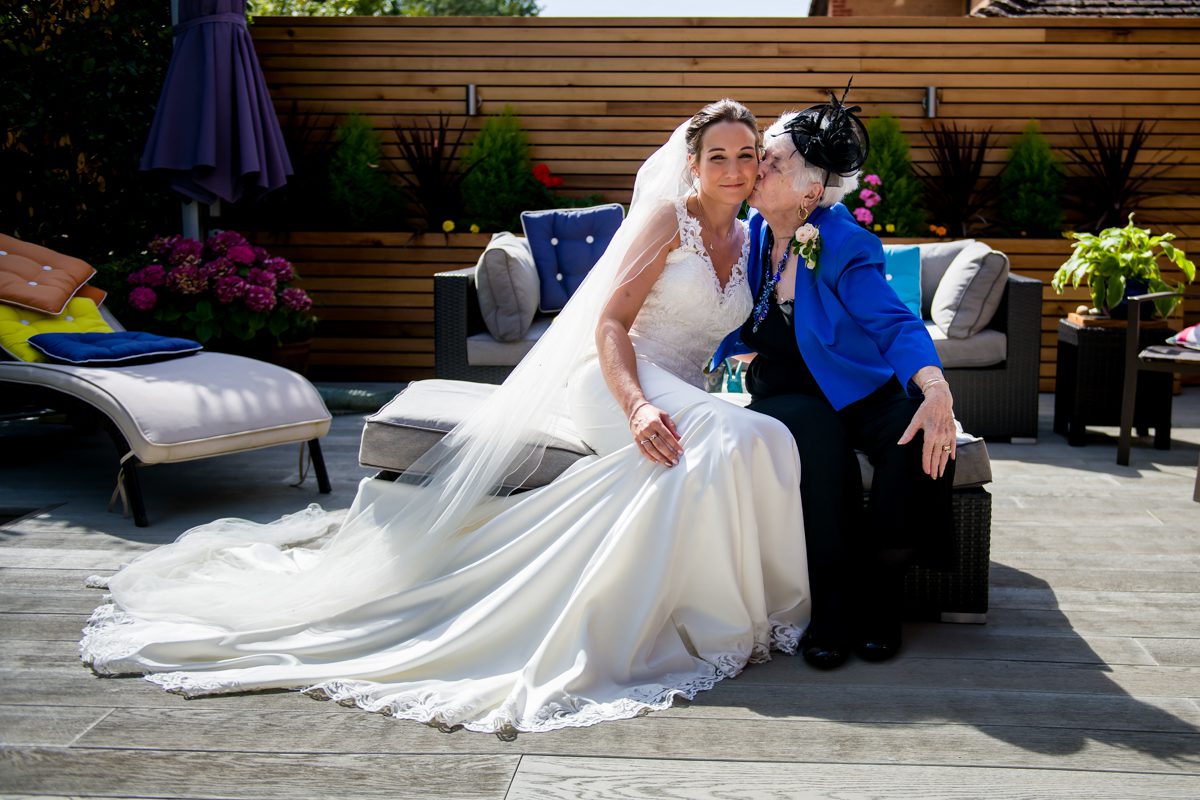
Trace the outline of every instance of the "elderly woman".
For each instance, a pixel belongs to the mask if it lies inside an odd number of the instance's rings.
[[[842,665],[851,649],[868,661],[883,661],[895,655],[901,643],[900,609],[903,568],[915,557],[935,562],[944,556],[951,526],[950,506],[956,433],[951,393],[932,342],[922,323],[898,298],[885,279],[883,247],[877,237],[860,226],[839,201],[854,185],[868,147],[866,131],[853,112],[831,95],[831,103],[784,115],[767,130],[758,183],[751,197],[749,281],[757,303],[751,317],[722,343],[716,358],[755,352],[746,374],[752,409],[785,422],[795,438],[801,458],[801,488],[814,616],[801,648],[806,662],[823,669]],[[874,468],[870,501],[865,511],[856,449],[866,453]]]

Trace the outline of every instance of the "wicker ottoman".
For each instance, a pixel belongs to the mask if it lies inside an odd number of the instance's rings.
[[[953,502],[955,552],[950,570],[911,569],[906,579],[906,615],[913,619],[939,619],[946,622],[986,622],[990,555],[991,496],[983,486],[991,481],[990,461],[984,441],[975,437],[961,436],[958,445]],[[413,462],[496,390],[496,385],[452,380],[426,380],[413,383],[386,406],[366,420],[360,446],[360,464],[380,470],[378,478],[393,480],[406,471]],[[550,444],[539,468],[517,489],[531,489],[549,483],[575,461],[592,453],[585,443],[574,434],[570,420],[554,419],[545,424]],[[869,488],[873,472],[864,455],[859,455],[864,487]],[[745,395],[723,395],[728,401],[743,404],[749,400]]]

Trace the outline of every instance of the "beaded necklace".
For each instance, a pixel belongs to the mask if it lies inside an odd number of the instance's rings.
[[[770,257],[773,250],[774,240],[772,236],[772,241],[769,247],[765,248],[762,256],[765,278],[759,299],[754,308],[753,317],[752,331],[756,333],[767,315],[771,296],[785,268],[791,254],[791,247],[785,247],[783,256],[773,274],[770,268]]]

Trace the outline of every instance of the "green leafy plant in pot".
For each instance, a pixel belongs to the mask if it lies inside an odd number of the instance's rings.
[[[1091,293],[1093,307],[1110,315],[1123,301],[1131,284],[1138,289],[1131,294],[1144,292],[1183,292],[1183,282],[1171,283],[1165,280],[1160,270],[1160,262],[1164,259],[1176,265],[1189,283],[1195,279],[1195,267],[1183,250],[1173,245],[1174,235],[1169,233],[1153,236],[1150,230],[1135,226],[1131,212],[1127,226],[1106,228],[1097,234],[1075,232],[1069,235],[1075,239],[1072,256],[1055,272],[1051,284],[1057,293],[1062,293],[1068,284],[1076,288],[1085,281]],[[1154,302],[1159,316],[1168,317],[1180,298],[1163,298]]]

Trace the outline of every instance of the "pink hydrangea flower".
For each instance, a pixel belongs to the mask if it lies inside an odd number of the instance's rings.
[[[870,225],[873,221],[873,215],[871,211],[864,207],[854,208],[853,215],[862,225]]]
[[[157,301],[157,296],[153,289],[144,286],[140,286],[133,289],[130,294],[129,299],[130,305],[134,308],[140,311],[148,311],[153,309]]]
[[[247,285],[244,296],[243,301],[248,310],[256,312],[263,312],[272,310],[276,303],[276,298],[274,292],[268,287],[253,285]]]
[[[237,264],[248,266],[255,262],[255,253],[253,248],[248,245],[239,245],[229,248],[226,254],[227,258]]]
[[[203,267],[204,272],[210,280],[216,280],[222,277],[235,273],[237,269],[235,265],[227,258],[222,256],[213,259],[205,263]]]
[[[152,287],[161,286],[165,283],[166,274],[164,268],[159,264],[152,264],[131,273],[127,277],[127,281],[130,285],[137,286],[148,286]]]
[[[266,258],[263,262],[263,268],[271,270],[279,283],[287,283],[295,278],[295,271],[293,265],[288,261],[281,257]]]
[[[859,192],[859,198],[868,208],[877,205],[881,200],[881,196],[877,193],[869,189],[864,189]]]
[[[242,246],[247,244],[245,238],[240,234],[234,231],[221,231],[209,237],[207,244],[210,250],[217,255],[225,255],[231,247]]]
[[[877,187],[881,185],[882,182],[880,178],[877,174],[869,174],[863,177],[863,182],[871,186]]]
[[[167,276],[167,287],[180,294],[198,294],[206,290],[208,282],[198,266],[190,264],[185,264],[172,269]]]
[[[168,236],[160,236],[153,239],[148,246],[148,250],[152,253],[159,256],[167,256],[172,252],[176,245],[183,237],[178,234]]]
[[[245,280],[242,277],[235,274],[220,276],[216,281],[215,287],[215,291],[218,301],[222,304],[227,305],[244,295],[247,287]]]
[[[313,303],[311,299],[304,290],[297,288],[288,288],[283,290],[280,296],[281,301],[285,307],[293,311],[300,312],[308,311],[312,307]]]
[[[201,260],[203,245],[195,239],[181,237],[174,245],[169,258],[171,265],[176,267],[186,265],[198,264]]]
[[[277,281],[275,273],[267,269],[253,267],[248,271],[247,280],[250,284],[267,287],[273,291],[276,289]]]

